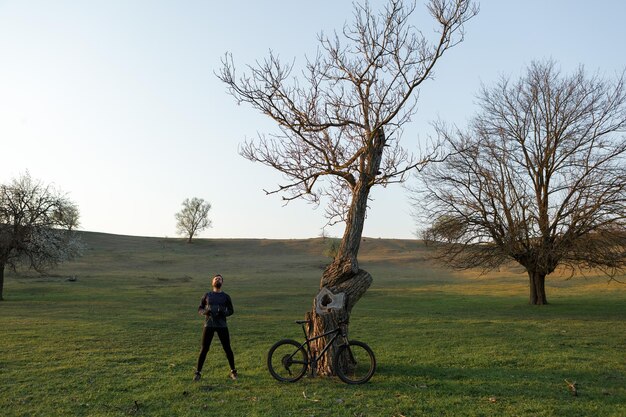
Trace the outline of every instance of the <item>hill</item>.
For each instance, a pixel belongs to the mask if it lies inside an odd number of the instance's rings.
[[[80,279],[97,276],[139,278],[154,275],[162,278],[205,277],[219,272],[225,275],[257,274],[261,277],[268,274],[278,273],[287,275],[318,274],[330,260],[324,253],[331,240],[323,238],[274,240],[270,239],[195,239],[190,245],[183,239],[127,236],[90,232],[78,232],[85,247],[83,256],[74,261],[61,265],[50,273],[51,278],[60,278],[74,276]],[[392,264],[403,270],[402,275],[415,270],[425,271],[435,268],[424,258],[427,250],[420,240],[374,239],[364,238],[359,257],[362,267],[368,269],[386,268]],[[21,271],[19,277],[36,276],[33,272]]]

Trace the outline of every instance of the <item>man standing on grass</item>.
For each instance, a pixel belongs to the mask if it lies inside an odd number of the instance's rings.
[[[230,379],[237,380],[237,372],[235,366],[234,355],[230,345],[230,338],[226,318],[234,313],[234,310],[230,296],[222,291],[223,279],[222,275],[216,274],[212,280],[212,291],[204,294],[198,309],[198,313],[206,318],[205,320],[202,337],[202,347],[200,352],[194,377],[194,381],[199,381],[201,378],[201,371],[211,344],[214,334],[217,333],[229,363],[230,367]]]

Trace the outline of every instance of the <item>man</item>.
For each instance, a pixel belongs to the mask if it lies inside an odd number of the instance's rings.
[[[212,283],[212,291],[204,294],[198,308],[198,313],[205,318],[205,320],[202,337],[202,347],[200,352],[194,377],[194,381],[199,381],[201,378],[201,372],[214,335],[217,333],[229,363],[230,367],[230,379],[237,380],[237,372],[235,366],[234,355],[230,345],[230,338],[226,318],[234,313],[234,310],[230,296],[222,291],[223,278],[220,274],[213,276]]]

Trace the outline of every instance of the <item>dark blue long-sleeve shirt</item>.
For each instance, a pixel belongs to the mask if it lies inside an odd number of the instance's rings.
[[[198,312],[206,317],[204,327],[227,327],[227,322],[226,317],[231,316],[234,312],[233,304],[229,295],[224,292],[214,292],[212,291],[205,294],[202,298],[198,308]]]

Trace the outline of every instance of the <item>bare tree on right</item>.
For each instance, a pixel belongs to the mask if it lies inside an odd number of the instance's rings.
[[[490,270],[512,259],[522,265],[529,275],[530,304],[547,304],[544,279],[559,266],[570,270],[601,269],[613,279],[625,270],[626,262],[626,95],[623,74],[615,80],[587,75],[582,67],[571,75],[563,75],[553,61],[532,62],[521,80],[514,82],[504,78],[492,88],[483,87],[478,96],[480,110],[467,130],[450,129],[440,124],[436,129],[452,154],[442,163],[429,165],[419,174],[423,180],[414,200],[428,218],[423,237],[439,248],[438,257],[449,265],[459,269],[480,268]]]

